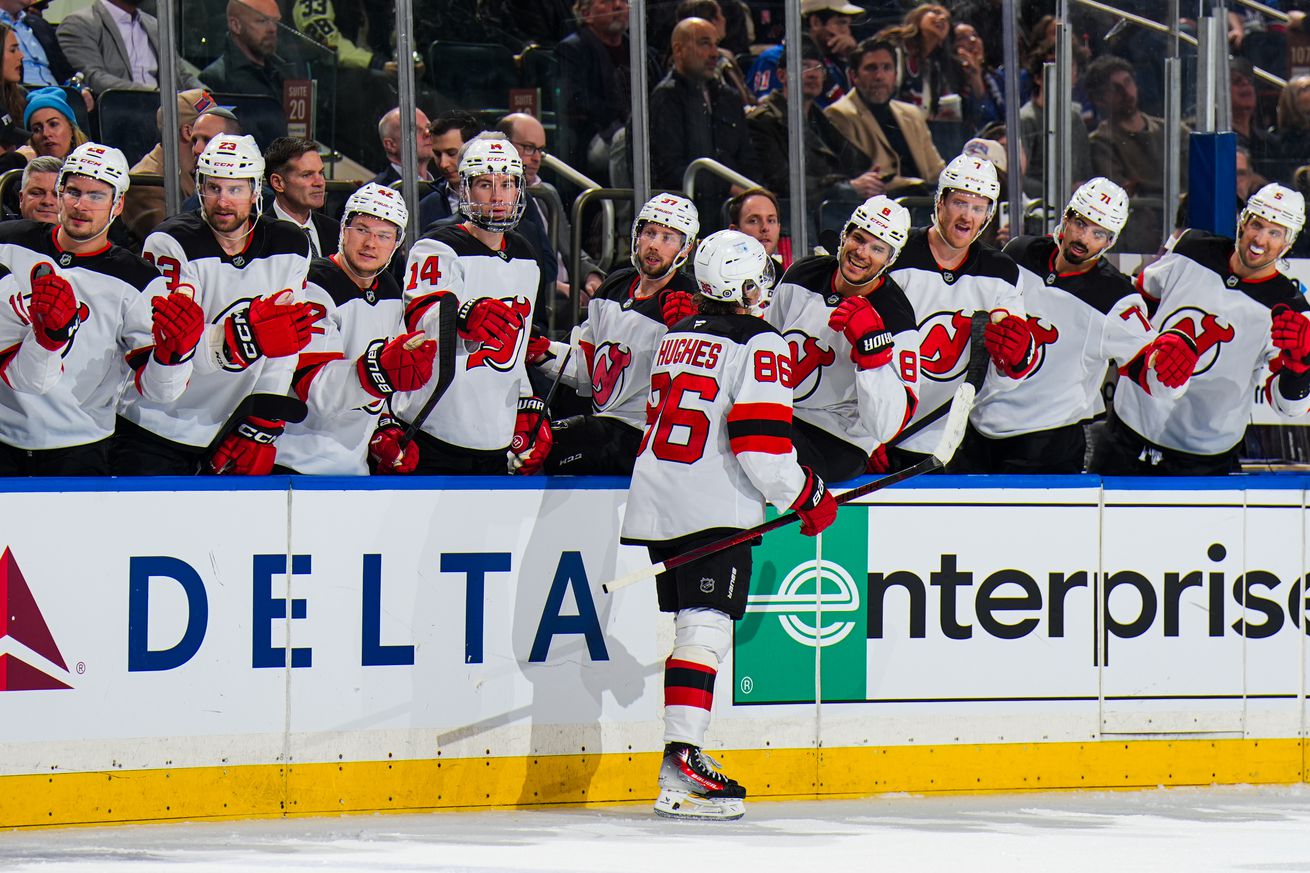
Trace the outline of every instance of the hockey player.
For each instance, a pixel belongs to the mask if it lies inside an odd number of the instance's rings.
[[[323,309],[302,299],[308,260],[308,241],[298,228],[260,213],[260,189],[265,164],[252,136],[214,136],[197,160],[196,173],[201,210],[170,217],[145,240],[144,254],[166,278],[170,289],[190,288],[204,312],[207,327],[195,358],[195,372],[184,394],[167,404],[127,393],[122,404],[116,471],[124,475],[219,473],[254,475],[270,473],[276,459],[276,441],[293,406],[288,395],[297,355],[321,328],[316,326]]]
[[[440,227],[417,241],[408,257],[403,292],[406,329],[437,336],[435,304],[442,295],[454,295],[459,304],[455,378],[416,435],[421,451],[416,472],[450,474],[537,473],[550,450],[551,430],[542,399],[532,396],[524,361],[539,280],[539,267],[529,244],[514,229],[523,214],[527,195],[522,186],[523,166],[516,149],[501,132],[486,132],[465,143],[459,159],[461,224]],[[428,398],[427,392],[396,392],[392,397],[393,412],[404,427],[413,421]]]
[[[658,194],[649,200],[634,219],[631,242],[631,266],[611,272],[587,308],[587,322],[573,330],[571,354],[566,344],[533,337],[528,355],[548,375],[592,397],[592,414],[565,418],[552,425],[552,450],[545,467],[547,474],[631,475],[646,417],[646,402],[652,358],[662,336],[675,324],[696,311],[692,300],[697,285],[680,269],[694,248],[699,228],[698,212],[690,200],[675,194]]]
[[[394,392],[420,390],[431,378],[437,343],[416,333],[401,335],[402,307],[400,290],[387,268],[402,241],[409,214],[403,200],[396,190],[370,183],[353,193],[345,205],[336,255],[311,261],[306,298],[325,307],[325,335],[315,337],[300,359],[293,386],[297,396],[309,406],[306,421],[289,425],[278,446],[278,464],[293,472],[326,475],[365,475],[371,461],[377,473],[409,472],[417,465],[419,448],[413,443],[400,447],[402,429],[385,411],[387,400]]]
[[[912,418],[888,452],[890,468],[897,469],[918,462],[938,444],[953,391],[965,378],[970,360],[970,324],[972,315],[979,311],[991,313],[984,335],[991,363],[985,378],[999,389],[1010,387],[1029,373],[1034,361],[1034,346],[1018,284],[1018,269],[1008,256],[979,242],[979,237],[993,217],[1000,188],[995,167],[984,158],[960,154],[941,171],[934,203],[933,223],[927,228],[914,228],[891,273],[913,308],[920,334],[919,367],[919,402]]]
[[[624,543],[645,545],[656,562],[764,521],[765,503],[801,513],[803,534],[816,535],[836,518],[836,506],[821,477],[798,463],[790,438],[792,410],[788,345],[774,328],[747,313],[761,291],[771,284],[772,264],[759,242],[737,231],[723,230],[703,240],[695,255],[699,315],[683,321],[660,341],[651,376],[648,420],[633,475],[621,538]],[[659,575],[656,584],[660,611],[676,613],[674,647],[665,667],[665,747],[655,811],[666,816],[729,820],[743,816],[745,788],[716,769],[718,765],[701,750],[709,723],[716,673],[730,647],[731,623],[744,615],[751,571],[750,544],[744,543]]]
[[[1263,402],[1288,418],[1310,412],[1310,328],[1306,300],[1292,280],[1278,271],[1277,261],[1287,254],[1306,221],[1304,195],[1272,182],[1250,197],[1240,216],[1236,240],[1188,229],[1163,257],[1146,267],[1136,280],[1139,289],[1156,307],[1150,323],[1161,332],[1180,332],[1193,340],[1198,357],[1186,392],[1180,396],[1158,396],[1131,380],[1120,380],[1113,402],[1114,414],[1094,452],[1092,471],[1107,475],[1221,475],[1238,470],[1237,456],[1254,402]]]
[[[886,273],[906,243],[910,227],[909,211],[881,194],[866,201],[853,212],[841,235],[836,256],[816,255],[797,261],[778,284],[763,317],[783,334],[790,347],[795,416],[791,435],[801,462],[815,470],[827,481],[840,481],[864,474],[870,454],[897,434],[913,414],[918,398],[918,334],[913,310],[900,287]]]
[[[89,142],[70,152],[58,176],[59,223],[55,226],[26,220],[0,223],[0,286],[10,301],[0,318],[0,455],[0,475],[109,475],[109,445],[121,391],[166,404],[181,394],[192,371],[191,357],[204,325],[201,310],[184,292],[169,293],[163,278],[146,261],[107,241],[108,230],[123,208],[123,198],[129,186],[128,165],[120,150]]]
[[[998,391],[996,381],[985,384],[971,413],[971,428],[952,468],[956,472],[1070,474],[1082,472],[1087,448],[1083,424],[1104,410],[1100,389],[1110,362],[1118,363],[1121,377],[1136,380],[1150,395],[1161,396],[1181,392],[1196,360],[1195,342],[1185,333],[1171,330],[1159,334],[1150,326],[1146,305],[1130,281],[1104,258],[1128,220],[1129,197],[1122,187],[1099,176],[1083,184],[1074,193],[1053,236],[1022,236],[1011,241],[1004,250],[1017,262],[1029,329],[1034,338],[1035,359],[1031,374],[1020,383]]]

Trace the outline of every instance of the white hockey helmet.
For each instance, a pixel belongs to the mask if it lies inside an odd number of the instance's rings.
[[[1129,198],[1127,192],[1119,185],[1104,177],[1095,177],[1082,184],[1073,194],[1066,208],[1066,212],[1072,211],[1089,221],[1110,232],[1116,240],[1129,218]]]
[[[1252,215],[1286,228],[1288,232],[1288,249],[1292,245],[1305,224],[1305,198],[1301,193],[1276,183],[1269,183],[1250,196],[1240,217],[1239,228]]]
[[[524,171],[522,161],[515,147],[502,132],[492,131],[479,134],[463,146],[457,167],[461,179],[460,196],[460,211],[476,225],[488,231],[503,232],[513,229],[522,217],[527,202],[523,184]],[[473,179],[486,175],[508,175],[516,180],[516,200],[506,216],[495,218],[491,204],[476,204],[472,202],[470,184]]]
[[[966,154],[962,154],[951,160],[940,173],[934,204],[935,210],[948,191],[955,190],[980,195],[990,202],[988,222],[994,213],[1000,193],[1000,186],[996,166],[985,158]]]
[[[669,272],[675,271],[685,263],[696,241],[699,231],[698,211],[690,200],[677,194],[666,193],[653,196],[640,210],[633,222],[631,236],[630,260],[634,267],[640,268],[637,239],[642,226],[648,222],[659,224],[682,234],[684,244],[675,259]]]
[[[265,161],[252,135],[219,134],[212,138],[198,158],[196,168],[197,179],[203,176],[219,178],[256,180],[256,188],[261,184],[265,173]]]
[[[62,190],[68,177],[72,175],[82,175],[111,185],[115,193],[115,201],[123,197],[130,185],[129,167],[123,152],[116,148],[92,142],[88,142],[79,146],[68,155],[59,171],[58,186]]]
[[[701,294],[710,299],[744,306],[749,305],[746,294],[752,289],[759,289],[763,294],[773,286],[773,263],[758,240],[739,231],[721,230],[705,238],[698,247],[694,259],[695,277]]]
[[[399,232],[398,240],[403,240],[408,220],[408,209],[402,196],[397,190],[371,182],[356,190],[347,200],[342,216],[342,226],[346,225],[353,214],[365,214],[391,223],[397,227]]]
[[[846,236],[853,227],[869,233],[891,247],[892,252],[884,271],[896,260],[908,239],[911,222],[910,213],[904,207],[885,195],[877,195],[870,198],[855,209],[842,232],[839,243],[839,250],[844,247]]]

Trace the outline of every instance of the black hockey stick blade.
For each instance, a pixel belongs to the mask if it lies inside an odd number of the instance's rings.
[[[252,416],[291,423],[298,423],[304,421],[308,413],[307,405],[296,397],[263,393],[249,395],[241,401],[206,449],[198,467],[198,473],[203,475],[212,472],[210,461],[226,437],[232,433],[242,421]]]
[[[438,318],[437,351],[438,374],[432,393],[399,440],[399,448],[402,452],[410,444],[454,379],[456,365],[457,317],[459,302],[452,292],[440,296],[435,304]]]
[[[570,344],[561,360],[560,367],[555,376],[544,400],[542,409],[539,413],[532,427],[528,432],[532,437],[533,441],[528,447],[535,445],[536,437],[542,421],[548,415],[550,406],[556,394],[562,379],[563,374],[571,356],[573,349]]]

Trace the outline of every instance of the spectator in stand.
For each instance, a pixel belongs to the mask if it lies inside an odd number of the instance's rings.
[[[825,110],[825,115],[837,130],[868,159],[872,166],[870,171],[852,183],[862,196],[875,196],[884,192],[894,196],[934,190],[938,174],[945,165],[934,143],[923,114],[912,104],[892,99],[896,84],[895,48],[887,43],[872,37],[863,41],[851,55],[853,90]]]
[[[215,105],[211,95],[201,88],[179,92],[177,96],[178,130],[178,178],[183,200],[195,192],[194,174],[196,154],[193,150],[193,128],[200,113]],[[159,186],[138,185],[130,188],[124,197],[123,222],[142,241],[166,216],[164,189]],[[164,175],[163,145],[159,143],[130,169],[131,174]],[[156,113],[156,127],[162,131],[162,109]]]
[[[539,304],[535,314],[538,323],[545,326],[548,316],[548,306],[554,306],[559,313],[565,310],[569,293],[568,276],[562,256],[557,250],[550,236],[546,213],[536,196],[528,195],[523,217],[517,229],[527,240],[536,252],[542,275],[542,285],[538,295]],[[546,131],[539,120],[528,114],[512,113],[499,120],[495,128],[505,134],[518,153],[523,163],[523,183],[527,191],[549,189],[557,199],[560,195],[550,184],[543,181],[539,175],[541,164],[546,151]]]
[[[97,95],[110,88],[149,89],[157,88],[158,55],[158,21],[154,16],[141,11],[139,0],[94,0],[87,7],[66,15],[56,31],[58,44],[72,69],[84,73],[86,89]],[[179,58],[177,85],[183,90],[201,87],[194,66]],[[57,85],[68,80],[56,72]]]
[[[58,177],[63,164],[63,160],[50,156],[41,156],[35,158],[24,167],[21,182],[19,197],[19,211],[22,218],[49,224],[58,223],[59,210],[58,187]]]
[[[746,85],[746,79],[733,54],[722,47],[722,43],[727,33],[727,23],[721,6],[718,0],[680,0],[676,10],[676,20],[680,21],[692,17],[702,18],[715,26],[719,47],[715,73],[721,83],[735,91],[741,98],[744,106],[753,106],[757,101]]]
[[[851,186],[869,189],[882,183],[877,174],[872,172],[869,160],[839,133],[815,102],[824,85],[825,71],[820,50],[809,39],[802,42],[802,95],[806,124],[804,140],[807,201],[811,214],[821,201],[832,195],[848,194],[853,201],[867,199],[863,193],[852,190]],[[773,192],[790,190],[788,121],[786,95],[786,52],[780,58],[777,74],[785,87],[770,93],[746,117],[765,183]]]
[[[1230,84],[1231,128],[1237,135],[1238,145],[1247,149],[1254,169],[1263,176],[1276,173],[1273,162],[1276,158],[1276,146],[1272,134],[1260,126],[1256,117],[1257,101],[1253,67],[1249,59],[1237,57],[1230,60]],[[1305,146],[1303,142],[1302,147],[1304,153]]]
[[[378,134],[384,151],[389,163],[388,167],[370,180],[374,183],[387,186],[401,179],[401,140],[400,109],[397,107],[387,112],[378,123]],[[431,165],[433,157],[432,140],[428,118],[422,110],[415,109],[417,178],[421,181],[433,181]]]
[[[1273,131],[1273,146],[1276,159],[1272,171],[1276,181],[1286,184],[1292,181],[1294,173],[1310,156],[1310,75],[1301,75],[1291,79],[1281,93],[1277,104],[1276,115],[1276,125]]]
[[[950,52],[951,16],[947,8],[935,3],[924,3],[906,13],[903,23],[879,31],[874,37],[896,47],[896,62],[898,87],[897,98],[918,106],[926,118],[945,121],[960,121],[958,106],[953,110],[948,100],[944,105],[941,97],[958,94],[954,62]]]
[[[212,91],[233,94],[247,94],[267,96],[281,102],[283,94],[283,75],[277,65],[277,37],[281,15],[276,0],[230,0],[227,7],[227,40],[223,54],[201,72],[200,77]]]
[[[3,42],[3,59],[0,63],[0,113],[8,115],[12,123],[17,123],[23,116],[28,97],[22,85],[24,56],[21,50],[16,33],[6,24],[0,23],[0,38]]]
[[[717,35],[713,25],[703,19],[687,18],[675,25],[672,38],[673,69],[653,90],[650,100],[650,126],[661,134],[650,139],[652,186],[666,190],[681,190],[684,170],[698,157],[711,157],[749,178],[759,178],[756,157],[745,122],[744,107],[740,97],[720,83],[713,74],[717,58]],[[697,185],[696,207],[703,218],[702,229],[716,229],[722,202],[745,189],[738,185],[725,185],[715,177],[702,176]]]
[[[1021,141],[1028,160],[1023,186],[1025,194],[1031,197],[1044,197],[1044,157],[1046,152],[1043,78],[1041,74],[1045,57],[1039,57],[1033,64],[1030,80],[1032,85],[1031,99],[1022,105],[1019,112]],[[1090,147],[1088,133],[1082,117],[1083,110],[1080,104],[1071,101],[1069,123],[1072,158],[1073,183],[1076,187],[1092,177]],[[1075,83],[1078,79],[1079,63],[1073,65]]]
[[[846,60],[857,44],[851,33],[852,18],[864,14],[864,8],[839,0],[803,0],[801,10],[803,24],[807,27],[809,40],[821,48],[825,74],[822,90],[815,101],[821,108],[825,108],[845,94],[848,86]],[[760,53],[748,74],[748,83],[758,101],[782,86],[777,71],[781,63],[783,46],[775,46]]]
[[[30,149],[33,155],[50,155],[63,159],[75,148],[89,141],[78,125],[75,114],[68,102],[64,91],[60,87],[52,86],[30,92],[23,118],[23,126],[32,132],[32,136],[26,149]]]
[[[1095,59],[1088,68],[1082,82],[1102,121],[1090,137],[1090,153],[1093,175],[1106,177],[1122,187],[1139,202],[1134,204],[1119,244],[1122,251],[1135,253],[1154,252],[1160,245],[1162,233],[1162,207],[1140,203],[1141,198],[1160,198],[1163,194],[1164,127],[1162,119],[1148,115],[1139,109],[1137,88],[1133,67],[1123,58],[1107,55]],[[1173,206],[1166,205],[1172,215]]]
[[[966,129],[979,130],[995,122],[1005,120],[1004,78],[986,60],[986,47],[973,24],[959,22],[954,25],[954,50],[960,83],[963,117]]]
[[[190,149],[194,166],[212,139],[222,133],[237,137],[242,136],[244,132],[240,123],[231,111],[219,106],[211,106],[199,113],[191,130],[191,142]],[[179,212],[196,212],[201,207],[198,193],[193,189],[193,193],[180,204]],[[265,190],[263,194],[265,202],[272,199],[272,192]]]
[[[460,177],[458,171],[459,154],[465,142],[469,141],[484,130],[484,126],[476,117],[462,110],[450,110],[437,117],[429,126],[432,155],[436,170],[431,192],[425,195],[419,202],[419,226],[425,232],[438,222],[458,214],[460,195]]]
[[[780,211],[777,196],[767,188],[757,187],[748,189],[730,200],[728,204],[729,222],[728,229],[740,231],[760,242],[765,251],[774,262],[775,280],[781,277],[784,271],[792,265],[791,239],[781,237]]]
[[[326,182],[323,163],[314,141],[297,137],[279,137],[271,143],[265,153],[266,183],[274,192],[272,207],[275,217],[299,226],[309,239],[311,258],[327,257],[337,252],[340,233],[339,222],[322,213],[326,197]]]
[[[38,14],[28,12],[28,8],[33,5],[34,0],[0,0],[0,21],[13,28],[23,55],[22,68],[22,82],[32,86],[60,85],[70,80],[77,71],[68,61],[58,43],[55,29]]]
[[[396,78],[399,63],[391,57],[390,37],[394,30],[394,5],[385,3],[320,0],[291,0],[291,24],[297,32],[334,51],[340,66],[367,70],[383,74],[389,78]],[[416,75],[422,76],[423,66],[420,62],[416,67]]]
[[[1239,212],[1245,207],[1247,200],[1251,193],[1267,184],[1268,180],[1254,171],[1251,153],[1244,147],[1239,145],[1236,149],[1235,158],[1236,167],[1235,178],[1235,193],[1237,200],[1236,206]]]

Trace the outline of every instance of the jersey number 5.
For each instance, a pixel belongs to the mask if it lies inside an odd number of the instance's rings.
[[[686,394],[697,394],[703,402],[712,402],[716,397],[720,387],[714,378],[702,374],[682,373],[673,378],[666,372],[652,374],[651,383],[652,400],[647,410],[647,425],[639,453],[646,451],[648,442],[655,456],[661,460],[692,465],[703,456],[710,429],[709,417],[702,410],[685,408],[681,404]]]
[[[416,262],[410,265],[409,272],[409,280],[405,290],[410,291],[417,289],[419,281],[424,281],[434,288],[442,275],[438,268],[438,256],[430,255],[420,264]]]

